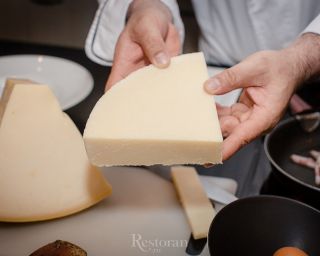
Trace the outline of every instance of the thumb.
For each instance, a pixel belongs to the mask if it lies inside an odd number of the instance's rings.
[[[170,65],[170,57],[166,48],[165,42],[160,30],[153,26],[148,26],[144,34],[141,38],[138,43],[139,43],[150,62],[156,66],[160,68],[164,68]]]
[[[205,91],[210,94],[218,94],[216,95],[224,94],[231,91],[235,89],[246,87],[248,86],[248,75],[250,72],[248,73],[247,68],[245,63],[241,63],[239,64],[234,66],[210,78],[205,82],[204,87]]]

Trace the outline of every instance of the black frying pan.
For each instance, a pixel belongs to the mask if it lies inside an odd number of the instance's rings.
[[[286,191],[286,196],[305,202],[319,209],[320,209],[320,187],[315,185],[314,176],[314,171],[308,168],[296,164],[291,161],[290,156],[292,154],[296,154],[308,156],[311,149],[320,150],[320,126],[314,131],[310,133],[304,131],[298,121],[293,116],[283,121],[266,137],[265,144],[265,151],[269,160],[271,163],[273,172],[272,174],[277,180],[277,185],[282,191]],[[320,239],[319,241],[319,248],[320,246]]]
[[[320,255],[320,212],[313,208],[307,205],[291,199],[273,196],[257,196],[238,200],[228,205],[219,212],[214,219],[209,230],[208,241],[210,254],[214,256],[272,256],[275,251],[284,246],[291,246],[300,248],[310,256],[316,256]]]

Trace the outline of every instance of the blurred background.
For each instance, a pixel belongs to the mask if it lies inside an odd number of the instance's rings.
[[[88,32],[96,10],[98,7],[98,0],[2,0],[0,3],[0,40],[7,40],[68,47],[77,48],[83,48],[85,41]],[[197,42],[198,30],[192,9],[192,6],[189,0],[179,0],[181,13],[186,26],[188,28],[186,37],[185,52],[195,51],[197,48]]]

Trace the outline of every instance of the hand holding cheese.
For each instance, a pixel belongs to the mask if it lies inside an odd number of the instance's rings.
[[[160,68],[168,67],[171,56],[175,56],[179,54],[181,48],[181,44],[178,30],[173,23],[173,18],[166,4],[158,0],[136,0],[131,2],[128,7],[126,24],[116,43],[112,68],[107,82],[106,89],[111,89],[109,88],[134,71],[151,63]]]
[[[8,80],[0,104],[0,221],[17,222],[45,220],[60,217],[74,213],[93,205],[111,193],[111,187],[104,179],[99,170],[89,164],[81,135],[74,124],[68,116],[62,112],[58,102],[48,87],[44,85],[33,84],[28,81]]]
[[[124,165],[183,164],[221,163],[221,154],[222,138],[218,119],[213,98],[203,90],[203,84],[208,78],[205,60],[202,53],[194,53],[172,58],[170,66],[165,69],[159,69],[151,65],[134,72],[114,86],[100,99],[94,108],[88,120],[84,134],[85,145],[90,161],[94,164],[100,166]]]
[[[239,101],[230,107],[219,107],[218,109],[222,131],[225,138],[223,149],[223,158],[226,159],[231,156],[243,146],[265,133],[274,127],[280,119],[285,111],[289,101],[292,95],[298,86],[312,78],[320,77],[320,36],[312,33],[305,33],[294,42],[290,47],[277,51],[261,51],[251,55],[238,64],[230,68],[211,78],[206,82],[205,87],[208,93],[217,95],[224,94],[238,88],[244,88]]]

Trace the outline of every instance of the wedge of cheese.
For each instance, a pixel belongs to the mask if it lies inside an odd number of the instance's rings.
[[[111,88],[98,102],[91,113],[84,132],[84,139],[87,152],[90,160],[94,165],[101,166],[134,165],[147,165],[162,164],[166,165],[187,163],[192,164],[221,163],[221,150],[222,138],[213,97],[207,94],[203,89],[203,84],[208,78],[206,64],[202,53],[194,53],[172,58],[170,65],[167,69],[159,69],[151,65],[134,72]]]
[[[0,221],[13,222],[40,221],[65,216],[82,210],[98,202],[111,193],[111,187],[99,171],[89,163],[81,135],[74,124],[68,116],[62,112],[57,100],[48,86],[33,84],[27,81],[8,80],[0,104]]]
[[[205,192],[200,180],[196,171],[193,167],[176,166],[171,168],[171,172],[173,181],[179,197],[183,207],[185,211],[190,225],[194,239],[199,239],[207,237],[210,226],[213,219],[215,215],[215,211]]]

